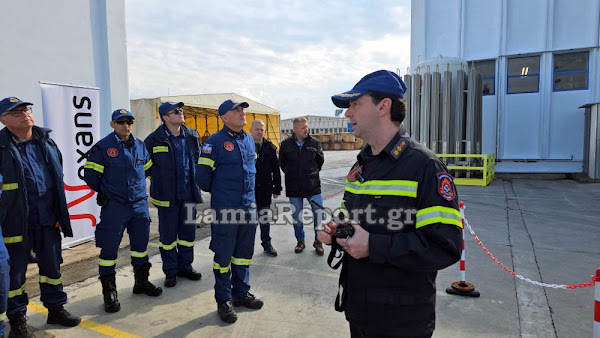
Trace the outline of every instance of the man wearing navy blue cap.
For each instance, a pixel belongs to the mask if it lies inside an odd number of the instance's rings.
[[[6,127],[0,131],[0,171],[3,176],[3,193],[0,199],[0,221],[4,238],[10,257],[10,289],[8,299],[7,315],[11,325],[11,336],[34,336],[28,331],[26,314],[28,298],[25,287],[27,264],[31,247],[36,252],[38,260],[40,289],[42,304],[49,309],[47,323],[65,326],[77,326],[82,319],[72,315],[64,309],[63,305],[67,303],[67,296],[63,289],[60,268],[62,262],[61,251],[61,230],[65,237],[73,237],[63,183],[62,156],[55,142],[49,136],[50,130],[35,126],[30,102],[25,102],[15,97],[9,97],[0,101],[0,122]]]
[[[345,192],[341,207],[348,216],[355,233],[351,237],[334,239],[345,252],[340,280],[343,291],[336,300],[335,309],[344,312],[349,323],[352,337],[390,336],[397,337],[431,337],[435,327],[435,282],[437,271],[459,261],[461,253],[461,216],[458,210],[456,187],[446,168],[433,152],[411,139],[402,125],[406,112],[403,96],[407,88],[398,75],[390,71],[380,70],[363,77],[351,90],[332,96],[333,103],[340,108],[348,108],[345,114],[353,126],[355,135],[363,139],[367,145],[359,154],[356,162],[347,177]],[[332,222],[317,233],[323,242],[329,244],[338,226]]]
[[[183,110],[184,102],[173,103],[168,101],[160,105],[159,112],[163,124],[147,137],[144,141],[153,163],[150,192],[150,200],[158,208],[159,222],[160,249],[163,266],[163,271],[166,276],[164,286],[173,288],[177,283],[177,276],[182,277],[195,281],[200,280],[202,275],[193,269],[195,233],[196,229],[196,203],[202,203],[201,193],[196,178],[196,172],[200,153],[197,132],[184,126],[185,120]]]
[[[242,306],[253,309],[260,309],[264,302],[250,293],[249,268],[254,250],[255,235],[257,224],[255,196],[256,154],[253,138],[242,129],[247,124],[244,109],[248,107],[248,103],[226,100],[220,106],[218,111],[225,126],[218,132],[210,136],[203,146],[199,163],[198,180],[202,189],[211,193],[211,208],[216,212],[215,221],[211,226],[211,239],[210,248],[214,253],[213,270],[215,277],[215,296],[219,316],[224,322],[233,323],[238,319],[233,306]],[[230,210],[236,214],[226,214]]]
[[[117,297],[115,266],[120,242],[125,230],[129,233],[131,261],[134,270],[135,282],[132,293],[139,294],[143,293],[150,296],[159,296],[162,292],[161,287],[156,287],[148,280],[151,264],[148,260],[147,246],[149,239],[150,216],[147,203],[146,178],[152,166],[152,162],[143,142],[132,135],[134,120],[132,113],[125,109],[117,109],[112,114],[110,126],[115,130],[95,144],[90,150],[84,169],[84,179],[90,188],[97,192],[97,202],[102,207],[100,216],[101,220],[95,229],[96,246],[101,248],[99,259],[99,278],[102,284],[105,311],[111,313],[120,311],[120,304]]]

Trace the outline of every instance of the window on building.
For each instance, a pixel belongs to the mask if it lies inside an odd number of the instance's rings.
[[[527,93],[534,93],[539,92],[539,82],[540,60],[540,55],[535,56],[512,58],[508,59],[508,81],[507,92],[508,94]]]
[[[471,62],[471,66],[475,68],[482,76],[483,88],[483,95],[495,95],[495,60],[487,60],[483,61],[475,61]]]
[[[555,54],[554,57],[553,82],[553,91],[585,90],[588,89],[589,67],[589,51],[582,52],[559,54]]]

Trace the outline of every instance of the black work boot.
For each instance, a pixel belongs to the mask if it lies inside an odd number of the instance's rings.
[[[150,266],[151,268],[151,263],[147,262],[138,269],[134,271],[135,282],[133,290],[133,294],[139,294],[143,293],[149,296],[154,296],[154,297],[158,296],[162,294],[162,288],[154,286],[151,282],[148,281]]]
[[[189,270],[183,271],[179,271],[177,275],[178,277],[182,277],[186,278],[190,280],[196,281],[201,279],[202,278],[202,274],[201,273],[196,271],[192,268]]]
[[[234,306],[243,306],[252,309],[261,309],[264,304],[264,303],[261,299],[257,299],[254,295],[248,292],[246,294],[241,297],[234,299],[233,302]]]
[[[47,324],[56,324],[67,327],[74,327],[80,324],[81,318],[70,314],[67,310],[66,311],[62,305],[56,308],[48,309],[48,313]]]
[[[232,323],[236,322],[237,318],[237,315],[234,309],[231,301],[227,301],[222,303],[218,303],[218,313],[221,319],[222,320],[227,323]]]
[[[169,288],[172,287],[176,286],[177,282],[177,275],[173,274],[167,274],[164,282],[164,286]]]
[[[271,243],[272,242],[268,242],[262,245],[265,253],[270,256],[275,257],[276,257],[278,253],[277,252],[273,247]]]
[[[102,284],[102,291],[104,299],[104,306],[106,312],[111,313],[118,312],[120,309],[120,304],[117,297],[116,278],[115,273],[110,275],[100,276],[100,280]]]
[[[24,313],[23,315],[18,315],[12,318],[9,318],[10,328],[10,332],[8,337],[17,337],[32,338],[36,336],[29,332],[27,324],[27,318]]]

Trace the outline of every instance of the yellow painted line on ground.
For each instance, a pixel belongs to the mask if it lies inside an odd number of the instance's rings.
[[[141,336],[133,335],[128,333],[111,327],[107,325],[98,323],[88,319],[82,318],[79,326],[104,335],[111,337],[128,337],[130,338],[139,337]],[[38,313],[44,314],[48,313],[47,309],[43,306],[34,302],[29,301],[28,309]]]

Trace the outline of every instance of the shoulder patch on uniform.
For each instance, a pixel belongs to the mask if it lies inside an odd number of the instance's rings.
[[[202,147],[202,153],[207,154],[211,154],[212,152],[212,144],[208,143],[204,143]]]
[[[437,173],[438,187],[438,192],[442,198],[448,201],[453,201],[456,197],[456,193],[453,182],[453,177],[449,174],[445,172],[440,172],[442,173]]]
[[[107,155],[110,157],[117,157],[118,155],[118,150],[115,148],[109,148],[107,151]]]
[[[403,138],[401,138],[394,147],[391,152],[392,157],[394,157],[394,159],[398,159],[403,152],[407,147],[408,146],[408,142],[407,139]]]
[[[348,182],[353,182],[357,180],[358,179],[357,176],[358,174],[358,177],[362,177],[360,175],[362,172],[362,167],[358,164],[360,163],[356,162],[348,174],[347,177]]]
[[[234,149],[234,144],[230,141],[225,141],[223,145],[225,150],[229,151],[233,151]]]

